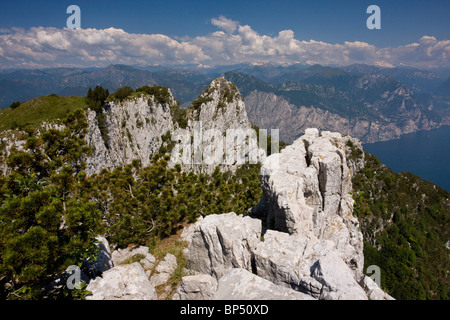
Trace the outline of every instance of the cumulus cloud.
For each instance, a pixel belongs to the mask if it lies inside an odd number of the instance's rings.
[[[228,33],[233,33],[236,29],[239,23],[239,22],[228,19],[222,15],[218,17],[220,18],[212,18],[210,23],[225,31]]]
[[[112,63],[153,65],[168,65],[189,64],[214,66],[241,63],[262,64],[266,63],[285,64],[299,63],[333,65],[348,65],[354,63],[363,63],[387,67],[406,65],[420,67],[450,67],[450,40],[439,40],[432,36],[425,35],[415,43],[397,47],[379,48],[366,42],[356,41],[336,44],[313,40],[308,41],[296,39],[293,30],[282,30],[275,36],[261,35],[250,26],[240,24],[223,16],[211,19],[211,24],[217,27],[218,31],[200,36],[175,39],[163,34],[137,34],[114,28],[102,29],[78,29],[74,30],[53,28],[36,27],[28,29],[14,28],[0,30],[0,68],[32,66],[105,66]]]

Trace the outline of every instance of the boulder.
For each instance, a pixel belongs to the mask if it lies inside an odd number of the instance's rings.
[[[216,279],[212,276],[203,274],[188,276],[183,277],[175,295],[174,294],[173,300],[211,300],[214,296],[215,291],[216,293],[218,283]]]
[[[356,298],[364,299],[365,295],[364,292],[357,282],[353,273],[349,266],[341,259],[333,241],[314,238],[308,238],[297,235],[292,235],[272,230],[268,230],[264,236],[264,241],[258,245],[254,253],[255,266],[257,275],[278,285],[294,289],[305,293],[319,299],[345,299],[353,297],[348,292],[357,292]],[[333,273],[337,279],[341,279],[340,283],[334,283]],[[335,294],[333,293],[337,290],[342,290]],[[330,273],[323,272],[324,270]]]
[[[229,270],[219,279],[217,289],[214,295],[214,300],[313,300],[311,296],[280,286],[278,286],[271,282],[253,274],[247,270],[240,268],[236,268]]]
[[[148,279],[142,266],[138,262],[117,266],[103,273],[103,277],[98,277],[90,282],[86,289],[93,293],[85,298],[88,300],[157,300],[158,298],[155,289]]]
[[[141,259],[139,262],[144,268],[144,269],[149,271],[153,269],[153,268],[156,263],[156,259],[154,256],[149,253],[149,254],[146,255],[145,258]]]
[[[261,220],[239,216],[232,212],[231,213],[218,215],[210,215],[195,224],[192,235],[192,239],[187,251],[187,265],[189,269],[195,272],[212,275],[217,279],[221,277],[229,268],[243,268],[248,270],[252,270],[252,252],[256,247],[260,240],[261,232]]]
[[[355,279],[351,270],[347,265],[335,252],[332,251],[319,259],[313,272],[313,276],[318,282],[322,284],[320,299],[329,300],[367,300],[367,296],[362,288]]]
[[[164,259],[160,262],[159,263],[156,268],[156,272],[163,273],[173,274],[173,273],[177,267],[177,260],[175,256],[173,254],[167,253]]]
[[[157,287],[166,284],[169,280],[171,276],[170,274],[166,273],[156,273],[152,275],[150,279],[150,283],[155,287]]]
[[[175,256],[169,253],[168,253],[162,261],[160,261],[155,269],[155,271],[152,276],[151,275],[150,281],[154,287],[157,287],[167,283],[176,269],[177,267],[177,260]]]
[[[303,261],[303,253],[308,243],[308,239],[291,235],[278,231],[268,230],[264,235],[264,241],[259,243],[254,253],[254,262],[257,275],[276,284],[290,288],[296,289],[300,289],[300,281],[302,277],[310,275],[308,267],[302,272],[300,268]]]

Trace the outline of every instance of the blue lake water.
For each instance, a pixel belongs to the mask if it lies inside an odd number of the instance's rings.
[[[430,181],[449,191],[450,191],[450,126],[445,126],[431,131],[421,131],[414,133],[404,135],[399,139],[362,145],[366,151],[374,155],[387,166],[396,172],[407,171],[419,176],[423,179]]]

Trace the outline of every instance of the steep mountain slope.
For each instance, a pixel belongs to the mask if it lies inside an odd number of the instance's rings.
[[[433,92],[442,84],[443,80],[439,75],[432,71],[413,68],[383,68],[361,64],[354,64],[340,69],[359,76],[364,74],[369,75],[383,75],[392,77],[404,83],[415,92]]]
[[[225,76],[236,83],[238,87],[243,87],[248,95],[244,96],[249,113],[249,120],[259,126],[265,126],[268,122],[281,130],[281,139],[290,142],[301,134],[302,130],[308,127],[313,126],[328,130],[334,130],[360,138],[363,142],[370,142],[394,139],[404,133],[435,128],[441,124],[442,118],[432,110],[434,102],[421,97],[417,97],[406,85],[391,77],[382,75],[369,75],[355,76],[339,69],[319,66],[314,66],[308,69],[292,72],[288,77],[298,78],[300,74],[302,82],[288,82],[278,85],[270,85],[247,75],[226,72]],[[279,119],[278,123],[272,119]]]
[[[404,172],[395,173],[370,154],[365,154],[364,168],[353,176],[353,196],[355,200],[354,211],[360,222],[364,238],[364,248],[365,266],[376,265],[380,267],[382,273],[381,280],[382,286],[392,295],[398,299],[449,299],[448,290],[450,284],[448,273],[450,268],[449,249],[450,225],[450,197],[448,192],[430,182],[424,181],[412,174]]]

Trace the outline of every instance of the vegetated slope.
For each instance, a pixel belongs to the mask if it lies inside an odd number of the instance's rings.
[[[378,265],[381,269],[381,275],[382,287],[390,294],[397,299],[448,299],[448,288],[450,288],[450,280],[448,274],[450,267],[449,251],[446,245],[449,239],[450,199],[449,193],[443,189],[410,173],[404,172],[397,174],[385,166],[374,156],[366,153],[365,162],[365,167],[353,177],[354,198],[355,200],[354,213],[359,219],[365,241],[364,246],[365,268],[370,265]]]
[[[71,112],[63,102],[71,98],[60,98],[57,110],[69,113],[59,121],[64,127],[46,129],[40,126],[41,122],[59,118],[60,112],[50,117],[44,113],[16,136],[21,148],[11,147],[6,153],[4,140],[0,140],[0,159],[6,157],[7,169],[0,173],[0,284],[0,299],[73,298],[83,298],[83,292],[48,286],[70,265],[83,265],[83,261],[95,254],[94,242],[97,235],[104,234],[114,248],[123,248],[130,244],[151,246],[182,228],[187,223],[192,222],[201,216],[233,211],[241,215],[257,203],[262,195],[258,177],[259,165],[245,165],[234,172],[222,172],[217,168],[211,175],[182,171],[180,166],[168,167],[170,151],[170,134],[161,133],[164,144],[153,157],[149,166],[143,167],[139,160],[110,170],[104,169],[99,173],[91,176],[86,175],[86,156],[93,153],[84,140],[88,130],[88,121],[84,107]],[[10,111],[10,121],[18,121],[27,103]],[[164,100],[161,88],[143,88],[154,96],[154,100]],[[40,110],[46,110],[57,97],[45,97]],[[111,95],[109,99],[116,99],[123,90]]]
[[[8,108],[0,110],[0,131],[11,129],[22,128],[27,125],[37,126],[43,122],[50,122],[59,118],[62,119],[70,112],[74,111],[79,108],[85,109],[87,106],[85,97],[62,97],[52,94],[50,95],[36,98],[23,103],[18,107],[14,109]]]

